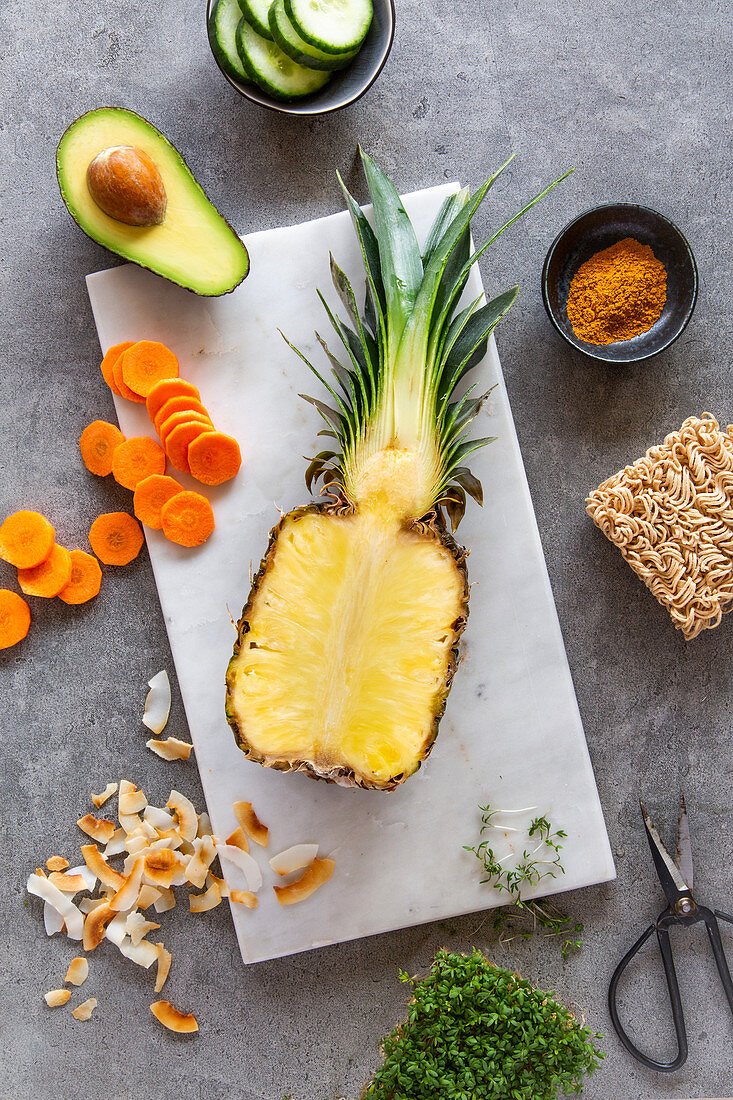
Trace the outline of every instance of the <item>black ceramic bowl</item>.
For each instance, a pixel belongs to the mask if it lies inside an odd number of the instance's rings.
[[[654,210],[634,204],[611,204],[590,209],[564,227],[549,249],[542,273],[543,300],[550,320],[563,338],[574,347],[593,359],[614,363],[630,363],[650,358],[670,346],[680,335],[692,316],[697,295],[698,279],[694,256],[686,239],[673,223]],[[649,246],[667,270],[667,299],[660,318],[647,332],[626,340],[606,345],[589,344],[575,336],[567,314],[567,302],[570,283],[579,267],[594,254],[627,237],[632,237]]]
[[[335,72],[329,82],[319,91],[301,100],[286,102],[275,98],[253,84],[242,84],[223,69],[212,49],[216,62],[226,79],[243,97],[266,108],[286,114],[311,116],[331,113],[356,102],[372,85],[381,71],[391,50],[395,29],[395,0],[373,0],[374,15],[371,26],[356,57],[345,69]],[[217,0],[207,0],[207,29]]]

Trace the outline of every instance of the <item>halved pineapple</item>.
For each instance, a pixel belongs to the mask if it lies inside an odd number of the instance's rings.
[[[482,307],[478,299],[459,312],[457,308],[471,265],[484,250],[470,254],[469,220],[499,172],[470,199],[466,190],[449,197],[439,213],[422,254],[396,190],[368,156],[361,153],[374,206],[375,231],[344,187],[368,274],[364,317],[359,316],[351,283],[332,260],[333,280],[354,328],[327,312],[346,353],[346,367],[325,347],[341,391],[325,382],[336,407],[313,400],[340,449],[321,452],[307,469],[307,485],[320,478],[335,502],[295,509],[276,526],[243,613],[227,675],[227,717],[245,754],[258,763],[352,786],[389,790],[414,773],[431,749],[456,667],[458,641],[469,611],[465,553],[446,531],[443,509],[456,527],[464,511],[467,492],[481,503],[481,485],[462,463],[467,455],[490,440],[466,440],[466,431],[487,396],[453,395],[460,381],[484,353],[487,338],[516,297],[517,287]]]

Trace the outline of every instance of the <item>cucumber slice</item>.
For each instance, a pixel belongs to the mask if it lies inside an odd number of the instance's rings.
[[[357,50],[340,55],[326,53],[307,43],[295,30],[285,11],[284,0],[274,0],[270,8],[269,16],[272,38],[288,56],[301,65],[318,70],[336,70],[344,67],[356,56]]]
[[[265,40],[253,30],[243,18],[237,29],[236,37],[237,47],[244,67],[251,79],[273,97],[284,100],[296,99],[313,93],[321,88],[330,78],[330,72],[312,70],[299,65],[284,53],[274,42]]]
[[[252,82],[244,68],[236,46],[236,29],[242,17],[238,0],[219,0],[209,18],[208,31],[210,44],[220,66],[237,81],[250,85]]]
[[[272,40],[272,35],[270,29],[268,16],[271,0],[238,0],[242,15],[252,28],[261,36],[268,40]]]
[[[285,11],[295,30],[305,41],[319,50],[334,54],[352,51],[360,46],[370,27],[373,15],[372,0],[285,0]]]

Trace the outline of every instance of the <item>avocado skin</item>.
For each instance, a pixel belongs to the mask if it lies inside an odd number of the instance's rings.
[[[233,228],[208,198],[179,151],[156,127],[141,115],[126,108],[104,106],[93,109],[81,115],[67,127],[58,144],[56,154],[56,174],[60,192],[65,205],[71,216],[88,237],[110,251],[200,296],[219,296],[232,292],[249,273],[249,259],[246,247]],[[68,175],[61,163],[61,154],[66,140],[88,121],[91,122],[101,116],[117,116],[124,122],[131,120],[145,128],[149,137],[159,144],[163,153],[174,160],[175,167],[187,188],[196,195],[197,200],[219,233],[225,231],[237,243],[234,249],[240,262],[229,278],[224,278],[220,287],[209,289],[196,284],[196,255],[191,255],[191,272],[182,272],[178,278],[174,273],[160,270],[153,257],[142,258],[135,254],[135,235],[130,233],[129,247],[116,247],[104,239],[104,231],[93,224],[93,219],[99,217],[100,226],[107,217],[90,199],[91,207],[87,219],[76,211],[69,194]],[[87,164],[78,164],[74,166],[85,182]],[[118,144],[130,144],[128,136],[122,133]],[[115,223],[124,230],[124,223]]]

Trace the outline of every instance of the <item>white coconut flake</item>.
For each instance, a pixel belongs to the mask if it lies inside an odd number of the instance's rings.
[[[104,849],[104,856],[108,858],[117,855],[123,854],[126,850],[126,836],[124,828],[118,828]]]
[[[153,905],[155,912],[159,914],[170,910],[176,906],[176,899],[172,889],[168,888],[159,888],[161,895],[158,899],[154,901]]]
[[[147,934],[150,931],[161,928],[159,924],[149,921],[138,911],[136,909],[128,915],[125,925],[125,933],[130,936],[133,946],[137,946]]]
[[[313,843],[302,843],[293,846],[283,851],[269,860],[270,868],[281,877],[302,868],[309,866],[318,854],[318,845]]]
[[[52,936],[64,929],[64,920],[60,913],[48,902],[45,902],[43,912],[45,929],[48,936]]]
[[[144,911],[148,908],[161,897],[161,890],[145,883],[141,888],[136,903],[136,907]]]
[[[31,874],[28,879],[27,886],[28,892],[41,898],[52,906],[62,917],[66,925],[68,937],[73,940],[81,940],[83,933],[83,914],[72,902],[47,879],[37,874]]]
[[[211,821],[208,813],[205,811],[198,815],[198,826],[197,835],[200,837],[207,835],[211,835],[213,831]]]
[[[84,897],[79,901],[78,906],[82,913],[87,914],[95,909],[100,905],[106,904],[106,903],[104,898],[88,898]]]
[[[157,830],[168,830],[174,827],[173,817],[167,811],[149,804],[143,812],[143,818]]]
[[[67,872],[68,875],[81,875],[85,883],[86,890],[90,892],[94,890],[97,879],[96,875],[85,865],[70,868]]]
[[[130,914],[128,911],[117,915],[107,924],[105,931],[105,938],[119,947],[127,935],[126,930],[127,919]]]
[[[259,866],[251,855],[238,847],[215,841],[216,850],[219,856],[234,864],[245,876],[249,890],[257,892],[262,885],[262,876]]]
[[[130,937],[126,936],[118,946],[121,953],[135,963],[147,969],[158,961],[158,953],[156,947],[148,941],[142,939],[139,944],[134,945]]]
[[[171,705],[171,689],[167,671],[163,670],[148,680],[149,691],[146,698],[144,712],[142,720],[143,724],[157,736],[161,734],[167,723]]]

